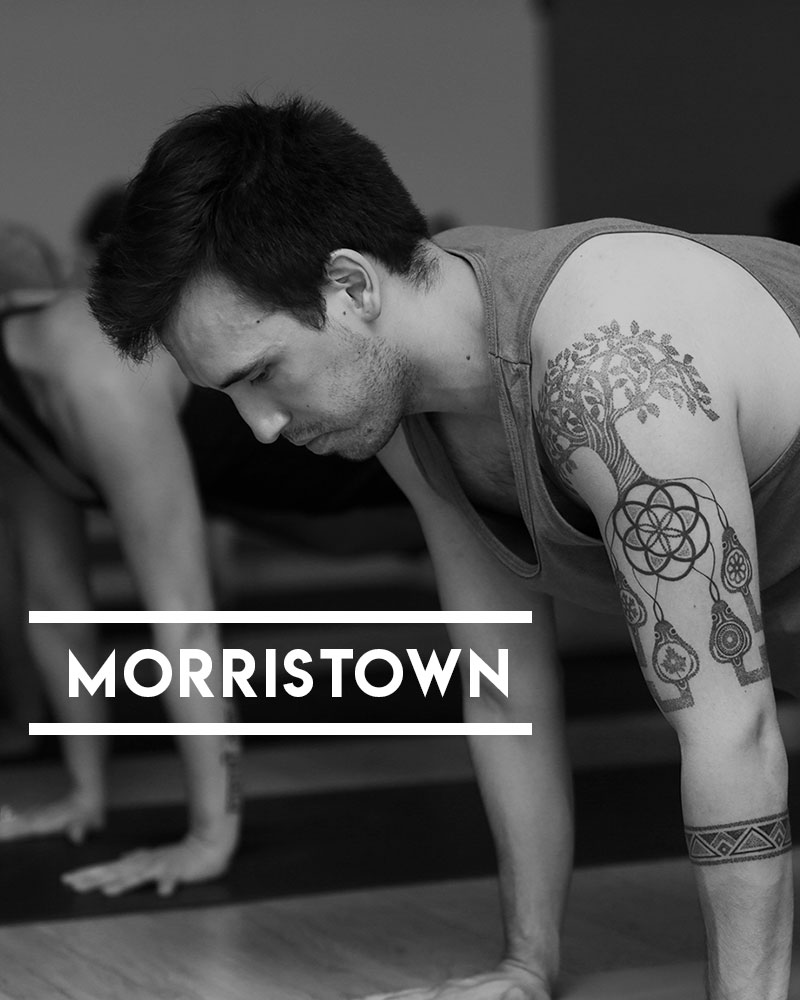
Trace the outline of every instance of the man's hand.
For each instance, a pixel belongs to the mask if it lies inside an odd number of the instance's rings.
[[[55,802],[31,808],[20,812],[7,805],[0,806],[0,841],[9,841],[33,838],[54,836],[63,834],[76,845],[82,843],[87,835],[102,828],[104,824],[104,813],[102,807],[94,803],[90,803],[76,795],[70,795]]]
[[[491,972],[460,979],[453,979],[432,988],[417,988],[389,994],[373,995],[364,1000],[551,1000],[551,993],[541,978],[520,965],[510,962],[505,962]]]
[[[62,876],[62,881],[78,893],[96,890],[107,896],[115,896],[149,883],[155,883],[157,893],[162,896],[171,895],[179,884],[200,882],[214,879],[226,871],[233,851],[230,843],[206,840],[189,833],[181,842],[161,847],[134,851],[114,861],[69,872]]]

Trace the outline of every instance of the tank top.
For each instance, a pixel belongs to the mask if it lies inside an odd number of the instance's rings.
[[[602,612],[620,613],[619,599],[606,553],[595,524],[579,524],[578,509],[546,471],[549,465],[533,419],[531,329],[543,296],[568,257],[586,241],[597,235],[624,232],[664,233],[679,236],[711,248],[744,267],[773,297],[800,333],[800,248],[763,237],[690,234],[625,219],[602,219],[532,232],[486,227],[466,227],[438,234],[435,241],[445,250],[465,260],[474,272],[483,302],[486,347],[500,408],[522,514],[522,521],[477,508],[468,500],[426,414],[405,418],[404,432],[412,454],[427,482],[461,511],[475,532],[496,558],[532,590],[544,592]],[[776,463],[750,486],[756,525],[761,590],[768,635],[779,630],[800,636],[800,432]]]

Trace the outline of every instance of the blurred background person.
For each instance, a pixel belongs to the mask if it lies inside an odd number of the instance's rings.
[[[315,456],[282,440],[267,449],[256,440],[225,394],[191,386],[165,351],[148,367],[122,363],[90,315],[81,289],[63,291],[34,308],[6,310],[0,335],[0,463],[25,608],[44,610],[87,610],[104,597],[92,591],[92,545],[87,514],[98,506],[106,510],[145,609],[206,610],[215,606],[204,513],[224,514],[253,525],[277,510],[294,514],[328,512],[362,506],[403,506],[403,499],[376,462],[359,465]],[[153,881],[165,893],[179,884],[215,877],[225,869],[237,844],[239,828],[238,742],[221,736],[179,737],[189,797],[189,830],[184,840],[72,874],[67,881],[78,890],[98,889],[113,894]],[[106,739],[92,735],[72,736],[61,741],[70,786],[65,797],[22,812],[7,803],[0,819],[0,841],[64,833],[76,842],[104,826],[106,809]],[[29,646],[59,722],[103,722],[109,710],[101,695],[68,697],[67,649],[93,673],[104,659],[99,631],[91,624],[28,625]],[[220,633],[214,625],[154,624],[152,645],[176,662],[179,648],[201,648],[219,663]],[[223,722],[230,716],[215,671],[211,700],[194,689],[188,698],[178,696],[177,681],[164,695],[168,713],[175,722]],[[13,243],[25,247],[26,272],[13,278],[15,290],[58,283],[43,244],[32,231],[13,226]],[[0,228],[0,247],[12,239]],[[401,545],[402,530],[388,544]]]

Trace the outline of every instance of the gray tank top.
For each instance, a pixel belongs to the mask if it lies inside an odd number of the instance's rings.
[[[436,243],[468,262],[476,276],[484,304],[486,341],[524,521],[475,508],[464,493],[428,418],[423,413],[404,420],[404,429],[413,457],[433,489],[456,505],[494,556],[530,587],[602,612],[620,612],[619,600],[606,553],[597,529],[547,474],[548,463],[533,420],[530,331],[543,296],[564,262],[581,244],[597,235],[618,232],[655,232],[680,236],[718,251],[746,269],[774,298],[800,333],[800,248],[766,238],[745,236],[695,235],[622,219],[604,219],[534,232],[484,227],[461,228],[437,235]],[[756,520],[761,588],[768,633],[778,629],[800,635],[800,432],[780,459],[750,487]]]

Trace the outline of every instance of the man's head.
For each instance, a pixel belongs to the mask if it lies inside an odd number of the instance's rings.
[[[317,452],[335,451],[355,459],[368,458],[384,445],[409,407],[416,377],[405,349],[380,334],[388,325],[381,317],[384,279],[413,293],[431,288],[437,267],[425,220],[378,148],[329,109],[294,97],[266,107],[247,97],[237,104],[212,107],[181,119],[156,141],[140,173],[132,180],[117,228],[102,248],[93,275],[90,303],[99,323],[121,352],[139,360],[161,339],[191,381],[227,391],[258,438],[269,442],[280,434]]]
[[[293,97],[265,106],[247,96],[238,103],[210,107],[180,119],[155,142],[140,173],[132,180],[117,230],[104,247],[93,273],[90,305],[102,327],[122,353],[141,360],[168,329],[186,290],[207,279],[223,279],[246,299],[266,310],[287,313],[310,328],[321,329],[325,322],[324,288],[331,253],[345,247],[375,260],[389,272],[415,283],[426,283],[430,266],[426,251],[427,226],[425,220],[377,147],[328,108]]]
[[[226,392],[258,439],[268,444],[280,436],[320,454],[334,452],[357,461],[373,456],[385,445],[416,398],[415,368],[403,347],[374,331],[381,313],[381,281],[370,262],[355,251],[339,251],[331,262],[325,295],[327,318],[321,332],[284,311],[266,311],[238,292],[224,278],[197,279],[184,296],[164,335],[165,344],[191,382]]]

